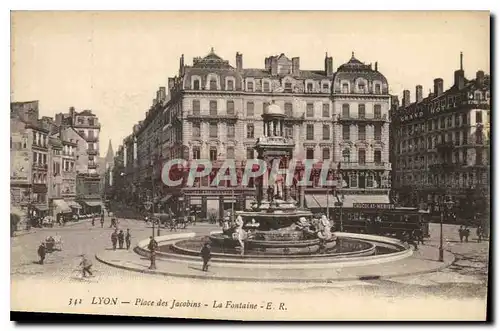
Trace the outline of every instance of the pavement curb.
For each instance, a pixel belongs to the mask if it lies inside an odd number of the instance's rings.
[[[198,279],[210,280],[231,281],[272,283],[300,283],[323,284],[338,282],[375,280],[384,279],[388,279],[411,276],[419,275],[437,272],[448,267],[456,261],[455,254],[448,251],[454,258],[440,266],[421,271],[402,273],[393,275],[381,276],[361,276],[337,278],[314,279],[300,278],[267,278],[235,277],[223,276],[201,275],[197,275],[177,273],[159,270],[152,270],[126,266],[119,263],[115,263],[108,261],[96,254],[95,256],[96,260],[109,266],[125,270],[147,274],[151,274],[181,278]]]

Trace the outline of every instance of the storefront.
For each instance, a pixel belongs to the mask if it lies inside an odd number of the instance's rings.
[[[72,211],[71,207],[69,206],[65,200],[61,199],[54,199],[51,204],[52,214],[52,215],[56,221],[57,222],[62,221],[62,219],[66,219],[71,217]]]
[[[82,213],[85,216],[89,217],[90,215],[97,214],[101,214],[104,209],[103,204],[101,200],[84,200],[80,202],[84,210],[80,211],[82,216]]]

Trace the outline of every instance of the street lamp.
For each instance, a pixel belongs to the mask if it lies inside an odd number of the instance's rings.
[[[445,209],[447,213],[450,210],[454,203],[450,200],[447,197],[446,201],[443,201],[441,205],[441,209],[440,230],[440,234],[439,255],[439,262],[444,262],[444,258],[443,239],[443,224],[445,212]]]

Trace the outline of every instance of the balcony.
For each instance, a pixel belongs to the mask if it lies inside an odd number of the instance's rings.
[[[347,116],[340,114],[338,115],[337,116],[337,120],[341,122],[387,122],[388,120],[387,114],[385,114],[379,117],[369,117],[365,116],[360,118],[360,117]]]
[[[87,152],[88,155],[96,155],[98,154],[98,150],[94,149],[88,149]]]
[[[97,142],[99,141],[99,137],[95,136],[86,136],[85,139],[87,142]]]
[[[446,172],[455,170],[459,168],[468,166],[464,163],[442,162],[444,163],[431,164],[429,166],[428,165],[429,171],[436,172]]]
[[[46,171],[48,170],[48,166],[47,164],[37,163],[33,163],[32,166],[33,170],[42,170]]]
[[[391,164],[386,162],[362,162],[364,163],[356,162],[340,162],[340,168],[343,170],[354,170],[358,169],[367,170],[391,170]]]
[[[194,121],[192,120],[207,121],[211,120],[226,121],[236,121],[239,117],[235,114],[222,114],[216,113],[218,114],[212,114],[211,115],[209,111],[200,112],[202,111],[198,112],[189,112],[186,116],[187,120]]]
[[[97,169],[98,166],[97,163],[93,162],[89,162],[88,165],[88,169]]]
[[[101,128],[101,124],[99,123],[90,123],[87,121],[77,121],[74,125],[75,128],[88,128],[99,129]]]
[[[40,143],[40,144],[35,141],[33,141],[32,146],[33,147],[40,149],[47,150],[48,148],[48,147],[47,143],[43,144],[44,143]]]

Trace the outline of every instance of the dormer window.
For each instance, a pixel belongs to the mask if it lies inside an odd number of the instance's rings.
[[[313,92],[313,85],[312,83],[308,83],[307,86],[307,92]]]
[[[292,92],[292,84],[291,82],[287,82],[284,84],[284,88],[285,92]]]
[[[323,83],[322,86],[323,91],[324,90],[328,90],[329,88],[329,84],[327,83]]]
[[[358,85],[358,91],[361,93],[365,93],[365,83],[363,82],[359,82]]]
[[[229,91],[233,91],[234,89],[234,81],[231,79],[227,81],[227,90]]]
[[[264,83],[263,81],[263,92],[268,92],[270,91],[270,87],[269,82],[265,81]]]
[[[197,79],[193,81],[193,90],[200,90],[200,81]]]
[[[217,90],[217,80],[213,78],[211,78],[209,84],[210,90]]]
[[[381,94],[381,85],[379,84],[375,84],[375,94]]]
[[[349,87],[348,83],[343,83],[342,86],[342,93],[349,93]]]
[[[247,91],[252,92],[254,91],[254,86],[253,82],[248,82],[247,85]]]

